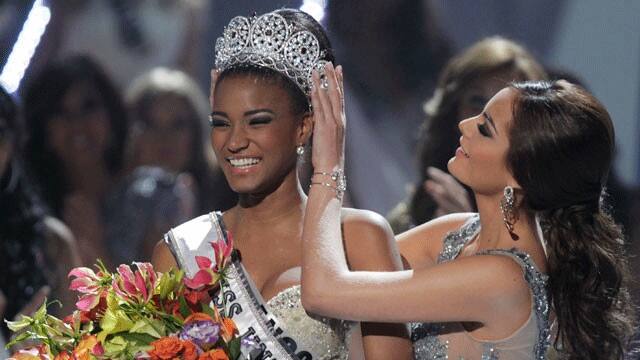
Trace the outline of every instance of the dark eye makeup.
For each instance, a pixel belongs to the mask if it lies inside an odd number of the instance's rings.
[[[492,135],[490,130],[488,127],[486,121],[485,123],[479,124],[477,126],[479,131],[483,136],[488,137],[492,137]]]

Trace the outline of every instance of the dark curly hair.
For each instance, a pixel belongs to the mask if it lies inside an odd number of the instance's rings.
[[[633,308],[626,288],[630,276],[623,248],[623,235],[603,206],[602,199],[614,152],[614,129],[608,112],[595,98],[579,86],[561,80],[553,82],[528,82],[511,84],[516,93],[513,110],[513,121],[509,132],[510,146],[507,155],[508,167],[523,190],[523,207],[541,216],[548,251],[549,289],[558,324],[558,331],[555,346],[564,359],[621,359],[632,331]]]
[[[108,169],[112,175],[118,174],[123,168],[125,144],[128,127],[127,114],[121,97],[115,86],[100,66],[87,56],[76,55],[51,64],[46,67],[38,74],[32,80],[25,89],[24,98],[25,119],[29,133],[25,150],[29,170],[33,172],[33,177],[38,180],[46,179],[46,186],[42,186],[40,190],[44,200],[51,208],[54,213],[59,215],[62,205],[62,200],[69,189],[69,184],[64,174],[60,159],[51,151],[48,136],[48,125],[59,109],[63,98],[74,85],[84,82],[90,83],[97,91],[104,101],[110,123],[110,144],[102,156]]]

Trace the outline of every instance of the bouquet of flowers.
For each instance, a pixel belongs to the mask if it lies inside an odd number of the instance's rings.
[[[128,265],[120,265],[114,273],[108,271],[99,260],[96,266],[97,271],[82,267],[73,269],[68,275],[73,278],[69,288],[80,293],[75,312],[61,320],[47,313],[46,302],[31,316],[24,316],[17,321],[7,322],[10,329],[17,334],[7,347],[28,341],[38,346],[18,351],[11,359],[87,360],[94,359],[141,359],[234,360],[243,358],[242,353],[250,351],[252,344],[250,339],[241,339],[234,322],[212,304],[208,292],[224,285],[226,268],[233,249],[230,235],[228,244],[221,241],[212,244],[215,259],[196,257],[199,270],[193,278],[186,278],[182,270],[173,270],[163,273],[155,272],[151,263],[134,263],[134,270]]]

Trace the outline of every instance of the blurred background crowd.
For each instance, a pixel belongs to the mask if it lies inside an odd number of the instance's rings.
[[[596,0],[493,1],[392,0],[0,0],[0,231],[0,315],[8,319],[31,310],[47,296],[61,299],[68,309],[74,301],[66,291],[68,270],[78,265],[89,266],[99,257],[108,265],[149,260],[154,245],[169,228],[195,216],[215,209],[224,210],[235,204],[235,194],[229,189],[210,148],[207,128],[209,73],[213,63],[213,43],[233,16],[259,14],[281,7],[301,8],[316,17],[327,28],[339,63],[345,66],[348,126],[347,149],[348,205],[373,210],[386,215],[397,233],[446,213],[475,210],[471,192],[448,175],[445,166],[458,144],[457,122],[480,111],[490,97],[510,81],[564,78],[590,89],[610,111],[617,130],[617,163],[610,176],[606,203],[626,233],[629,253],[640,254],[640,88],[640,1],[601,2]],[[631,258],[637,274],[640,260]]]

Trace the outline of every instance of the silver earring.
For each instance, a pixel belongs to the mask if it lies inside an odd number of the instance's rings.
[[[518,220],[518,213],[516,207],[515,192],[514,188],[510,186],[505,186],[503,196],[500,202],[500,207],[503,217],[503,221],[507,229],[513,240],[518,240],[519,236],[514,232],[514,225]]]
[[[305,150],[303,145],[298,145],[296,148],[296,152],[299,157],[302,157],[304,154]]]

